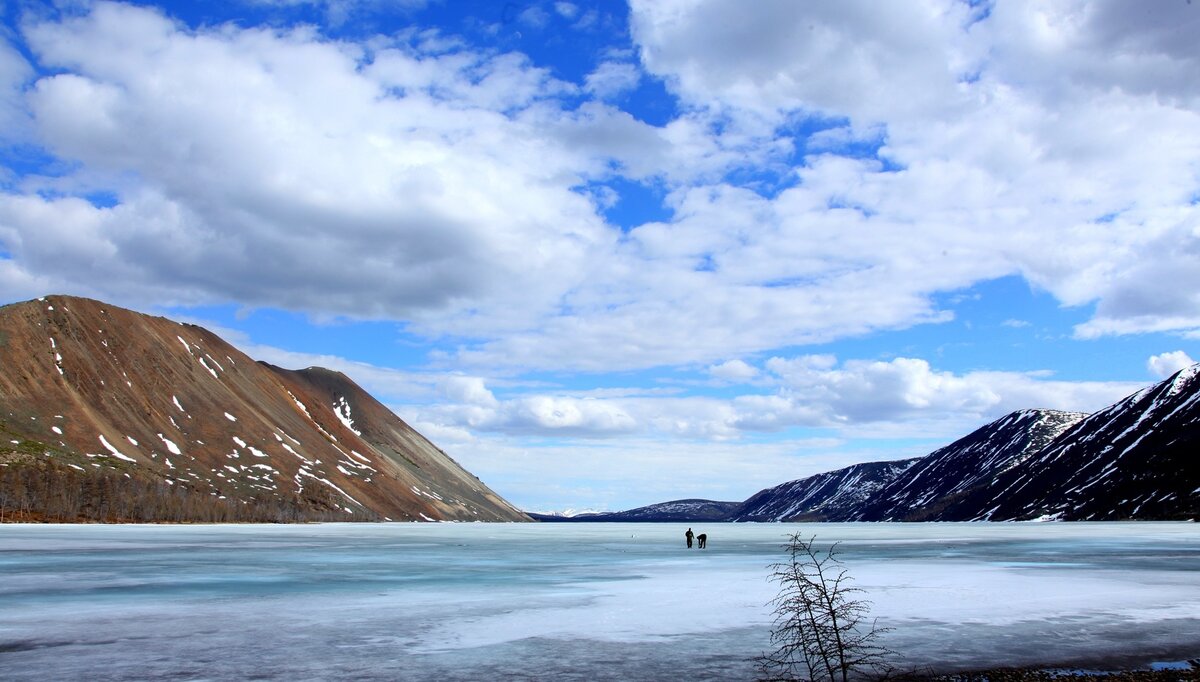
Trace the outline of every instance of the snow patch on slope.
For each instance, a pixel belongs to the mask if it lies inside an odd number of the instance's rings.
[[[350,405],[344,396],[339,396],[338,401],[334,403],[333,407],[335,414],[342,423],[352,432],[358,436],[362,436],[361,432],[354,427],[354,421],[352,417]]]
[[[100,433],[99,440],[101,443],[113,456],[125,461],[136,463],[136,460],[124,454],[107,441],[104,435]]]

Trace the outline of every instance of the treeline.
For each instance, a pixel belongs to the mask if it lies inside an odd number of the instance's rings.
[[[0,467],[0,522],[197,523],[291,523],[317,521],[379,521],[379,515],[359,509],[350,514],[340,507],[337,493],[324,485],[308,485],[301,496],[260,496],[245,500],[218,497],[205,492],[191,490],[181,484],[173,485],[126,475],[114,470],[81,471],[50,461],[36,464],[11,464]]]

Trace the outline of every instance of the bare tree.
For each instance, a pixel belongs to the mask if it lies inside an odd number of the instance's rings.
[[[775,616],[770,642],[776,649],[759,657],[760,678],[764,680],[802,680],[840,682],[865,677],[886,675],[890,668],[886,660],[895,654],[879,644],[877,639],[889,630],[865,622],[870,610],[870,603],[858,597],[863,590],[850,586],[851,578],[837,555],[837,543],[822,551],[814,547],[815,536],[806,540],[798,533],[793,533],[784,547],[790,559],[770,566],[773,581],[780,584],[779,595],[771,601]]]

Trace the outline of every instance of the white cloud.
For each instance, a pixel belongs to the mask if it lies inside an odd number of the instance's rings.
[[[486,388],[484,381],[481,377],[452,376],[445,379],[442,384],[447,397],[454,401],[473,406],[479,406],[487,408],[493,408],[497,406],[498,402],[492,392]]]
[[[715,101],[773,117],[790,110],[814,110],[868,124],[905,118],[958,99],[955,82],[972,64],[970,45],[961,29],[971,10],[963,3],[891,3],[849,2],[813,4],[773,0],[757,3],[753,12],[740,5],[716,1],[682,2],[633,1],[631,27],[647,69],[673,81],[681,95],[703,107]]]
[[[554,3],[554,9],[559,15],[566,19],[574,19],[579,13],[579,7],[573,3],[560,0]]]
[[[1163,379],[1171,376],[1180,370],[1195,364],[1195,360],[1181,350],[1150,356],[1147,362],[1147,367],[1153,375]]]
[[[24,104],[22,100],[23,87],[33,74],[32,68],[20,53],[12,47],[4,37],[0,35],[0,143],[9,143],[22,139],[28,135],[29,129]],[[0,181],[5,180],[4,176],[0,174]],[[0,173],[7,173],[7,169],[2,169]]]
[[[933,271],[972,262],[982,264],[974,280],[1018,272],[1068,305],[1096,304],[1096,317],[1077,331],[1081,337],[1154,330],[1188,331],[1200,327],[1200,302],[1192,285],[1197,220],[1195,159],[1200,151],[1200,86],[1194,78],[1197,54],[1188,37],[1197,29],[1197,13],[1182,3],[1142,13],[1122,10],[1116,3],[1005,3],[989,7],[987,17],[962,2],[808,4],[785,2],[759,3],[753,13],[728,3],[702,0],[695,2],[634,2],[631,21],[645,67],[696,109],[724,112],[736,120],[781,122],[813,112],[849,119],[849,124],[819,135],[813,147],[827,156],[809,156],[799,173],[816,206],[843,205],[870,215],[851,231],[823,234],[815,241],[863,258],[868,274],[874,263],[889,263],[884,280],[915,295],[955,285],[923,276],[911,281],[891,264],[910,264]],[[874,137],[881,141],[880,157],[901,167],[899,172],[828,156],[849,141]],[[849,234],[868,236],[876,241],[856,249]],[[1184,278],[1183,287],[1157,274],[1165,270]],[[891,234],[905,234],[908,245],[888,241]],[[792,198],[787,191],[772,203],[781,204]],[[870,291],[890,295],[881,285]]]
[[[642,69],[664,80],[681,101],[678,117],[658,127],[593,98],[633,82],[632,65],[606,61],[583,86],[562,82],[521,54],[472,50],[453,37],[421,31],[356,43],[325,40],[311,29],[186,28],[149,9],[98,2],[83,16],[26,26],[26,39],[47,74],[19,105],[32,109],[38,140],[76,169],[59,178],[31,178],[0,196],[0,280],[8,292],[64,291],[121,302],[240,303],[326,315],[405,320],[413,332],[456,341],[440,360],[465,371],[631,368],[710,364],[801,345],[952,319],[935,295],[1017,273],[1067,306],[1095,306],[1077,336],[1200,329],[1196,180],[1200,135],[1194,50],[1187,40],[1195,12],[1130,17],[1109,5],[1004,3],[984,16],[962,2],[808,4],[768,0],[750,12],[725,2],[634,2],[631,21]],[[590,188],[617,175],[663,189],[671,216],[621,233],[600,218],[613,192]],[[792,139],[816,111],[829,129],[810,140]],[[70,196],[113,191],[118,205],[102,209]]]
[[[780,393],[781,403],[758,414],[749,413],[750,418],[763,419],[765,415],[797,413],[817,423],[837,423],[852,424],[879,422],[903,423],[915,419],[937,419],[949,425],[992,420],[1017,409],[1038,408],[1091,412],[1113,403],[1141,387],[1137,384],[1121,382],[1074,382],[1045,379],[1037,373],[982,371],[959,374],[934,370],[926,360],[911,358],[897,358],[888,362],[850,360],[837,367],[831,366],[829,356],[803,356],[796,358],[771,358],[765,367],[779,378],[786,389]]]
[[[464,51],[430,55],[404,44],[381,48],[368,57],[355,45],[323,41],[307,33],[224,27],[196,32],[184,29],[150,10],[100,2],[87,16],[29,27],[29,43],[44,64],[67,72],[41,78],[29,99],[40,135],[56,155],[82,163],[80,173],[44,183],[59,190],[116,189],[119,204],[99,209],[77,199],[7,194],[0,197],[0,238],[27,279],[49,280],[52,290],[90,293],[91,283],[103,283],[105,299],[140,301],[139,291],[153,291],[158,303],[224,300],[355,317],[428,320],[486,309],[492,324],[526,326],[555,306],[560,292],[573,284],[588,255],[613,239],[587,198],[571,190],[585,164],[569,149],[552,146],[535,155],[537,128],[522,122],[520,114],[568,87],[516,54],[486,56]]]
[[[591,73],[585,78],[585,86],[588,91],[603,99],[614,97],[625,93],[636,88],[641,78],[641,73],[636,65],[630,63],[606,61],[602,63]]]
[[[742,383],[754,380],[759,374],[759,370],[740,359],[733,359],[720,364],[710,366],[707,370],[710,376],[719,380],[737,383]]]
[[[550,20],[550,15],[543,8],[538,5],[531,5],[520,13],[518,17],[521,22],[536,28],[544,28]]]
[[[546,436],[570,436],[591,438],[630,434],[639,431],[639,423],[625,408],[620,400],[583,398],[561,395],[538,394],[521,396],[498,402],[484,386],[481,379],[478,383],[469,396],[454,396],[462,402],[412,408],[418,421],[446,426],[458,426],[482,432],[487,431],[521,435]]]
[[[578,438],[645,437],[710,441],[733,440],[796,429],[825,429],[856,438],[959,438],[984,423],[1019,409],[1040,408],[1090,412],[1109,406],[1143,386],[1129,382],[1057,381],[1039,372],[974,371],[961,374],[936,370],[925,360],[906,357],[885,361],[848,360],[842,364],[828,354],[769,359],[761,370],[738,359],[707,368],[711,377],[759,387],[727,398],[633,390],[611,390],[576,394],[550,388],[510,389],[505,397],[496,397],[481,377],[452,376],[441,383],[448,402],[410,408],[419,422],[500,434],[545,436],[568,435]]]

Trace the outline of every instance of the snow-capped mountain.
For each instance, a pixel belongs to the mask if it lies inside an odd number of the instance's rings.
[[[1198,363],[1093,415],[1043,410],[1025,410],[1012,413],[925,457],[896,463],[891,471],[879,463],[857,466],[880,474],[873,480],[857,480],[855,466],[777,486],[752,496],[734,517],[740,520],[812,520],[857,521],[912,520],[941,521],[1059,519],[1069,520],[1184,519],[1200,517],[1200,367]],[[827,500],[839,498],[853,502],[832,507]],[[757,513],[743,513],[753,506]]]
[[[1021,410],[981,427],[967,436],[918,460],[912,467],[886,485],[875,491],[850,513],[836,519],[858,521],[943,520],[946,505],[980,484],[989,482],[1002,473],[1018,465],[1043,448],[1070,427],[1085,418],[1087,414],[1049,410]]]
[[[24,513],[67,519],[78,516],[114,520],[292,520],[310,518],[420,520],[529,520],[343,374],[317,367],[294,371],[256,362],[207,330],[81,298],[53,296],[0,308],[0,493],[19,491]],[[30,497],[33,483],[63,493]],[[45,504],[58,505],[52,514]]]
[[[907,472],[921,460],[915,459],[896,461],[863,463],[789,482],[759,492],[747,500],[732,514],[731,521],[842,521],[861,510],[862,506],[880,490],[899,478],[907,478]]]
[[[1010,520],[1046,518],[1070,520],[1180,519],[1200,518],[1200,363],[1183,369],[1167,380],[1143,390],[1075,424],[1037,453],[947,508],[948,516],[965,519]]]

